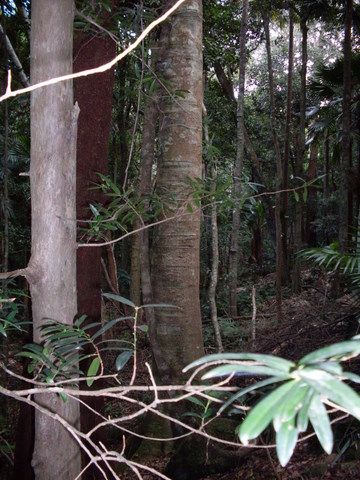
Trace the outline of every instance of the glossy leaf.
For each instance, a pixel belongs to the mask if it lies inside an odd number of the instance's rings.
[[[296,385],[296,381],[292,380],[287,382],[272,392],[255,405],[242,423],[239,430],[239,436],[241,441],[244,445],[248,444],[250,440],[257,438],[266,428],[270,424],[277,412],[277,409],[285,399],[290,390]]]
[[[333,434],[328,414],[326,408],[321,401],[319,395],[315,395],[312,400],[309,410],[309,418],[318,439],[323,448],[326,453],[331,454],[333,447]]]
[[[118,323],[127,319],[131,319],[134,317],[121,317],[107,322],[91,337],[93,342],[96,338],[97,338],[102,336],[104,333],[112,328]]]
[[[275,431],[279,431],[282,427],[282,423],[287,423],[291,420],[293,420],[302,406],[302,403],[309,389],[305,382],[297,381],[291,390],[287,395],[285,400],[278,410],[274,418],[273,424]]]
[[[103,293],[102,295],[106,298],[111,299],[131,307],[134,308],[136,308],[135,304],[128,299],[125,298],[119,295],[114,294],[110,293]]]
[[[352,340],[348,341],[342,342],[322,348],[311,353],[302,358],[299,363],[303,365],[311,363],[315,363],[323,361],[334,358],[339,358],[346,357],[349,355],[356,355],[360,353],[360,341],[356,340]]]
[[[308,417],[308,413],[312,399],[314,395],[314,390],[311,388],[309,388],[305,397],[302,403],[301,409],[299,410],[297,418],[297,428],[300,433],[307,431],[309,419]]]
[[[96,376],[99,370],[100,365],[100,361],[99,357],[95,357],[92,361],[87,372],[87,377],[92,377]],[[86,382],[89,387],[94,383],[94,379],[92,378],[87,378]]]
[[[282,423],[280,428],[277,432],[276,437],[276,447],[277,455],[281,465],[285,467],[291,458],[293,454],[297,442],[298,436],[298,432],[294,424],[294,417],[290,420]]]
[[[209,371],[201,377],[204,380],[212,378],[234,374],[237,376],[279,376],[283,378],[284,372],[270,367],[252,364],[229,364],[225,365],[219,366]]]
[[[221,413],[233,403],[243,396],[260,388],[282,381],[284,379],[277,377],[270,377],[272,378],[261,381],[249,386],[242,389],[235,394],[230,397],[222,406],[219,410],[219,414]]]
[[[285,359],[277,357],[270,355],[259,354],[245,353],[221,353],[217,354],[209,355],[196,360],[183,369],[183,372],[186,372],[193,368],[212,362],[222,360],[231,360],[238,361],[247,360],[261,363],[269,367],[275,368],[287,373],[290,369],[295,367],[294,363]]]
[[[196,397],[188,397],[187,400],[194,404],[199,406],[203,408],[204,409],[205,409],[205,405],[201,400]]]
[[[115,362],[116,370],[119,371],[123,368],[132,356],[133,354],[133,352],[129,350],[123,352],[117,357]]]
[[[311,368],[298,369],[298,374],[311,386],[320,394],[324,396],[344,409],[356,418],[360,420],[360,396],[350,387],[329,373],[319,369]]]

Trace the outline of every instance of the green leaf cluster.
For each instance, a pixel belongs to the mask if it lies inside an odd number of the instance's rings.
[[[308,354],[296,364],[285,359],[269,355],[246,353],[228,353],[206,356],[190,364],[184,371],[197,367],[201,369],[213,366],[201,376],[205,380],[225,376],[267,377],[241,389],[224,402],[219,412],[220,413],[247,395],[270,386],[280,385],[264,396],[250,411],[237,430],[241,442],[245,445],[259,437],[271,423],[276,433],[276,450],[281,465],[285,466],[292,456],[300,435],[306,432],[310,423],[314,432],[323,448],[329,455],[332,451],[334,440],[327,406],[331,405],[335,410],[340,410],[360,420],[360,396],[345,381],[360,383],[360,377],[352,373],[343,370],[341,363],[360,354],[360,335],[351,340],[331,345]]]

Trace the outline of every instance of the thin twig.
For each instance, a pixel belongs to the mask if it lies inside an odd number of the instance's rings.
[[[173,6],[162,15],[147,26],[139,37],[122,52],[112,60],[95,68],[87,69],[80,72],[74,73],[52,78],[38,83],[28,87],[16,90],[11,90],[11,77],[9,81],[6,93],[0,97],[0,103],[8,98],[19,96],[19,95],[31,92],[35,90],[61,82],[99,73],[109,70],[136,48],[147,36],[155,27],[163,22],[187,0],[178,0]]]

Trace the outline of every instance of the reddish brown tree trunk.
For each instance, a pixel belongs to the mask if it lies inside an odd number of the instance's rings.
[[[77,168],[77,219],[81,220],[90,219],[89,203],[104,202],[104,197],[98,190],[93,188],[95,183],[99,183],[100,179],[97,173],[107,174],[108,165],[108,149],[112,107],[113,80],[114,74],[113,69],[104,73],[78,79],[75,83],[75,100],[79,103],[80,111],[78,127]],[[88,323],[101,322],[101,281],[102,277],[101,254],[101,248],[79,248],[77,252],[78,315],[86,314]],[[74,72],[98,66],[112,59],[116,55],[115,44],[108,36],[96,36],[85,34],[79,34],[75,40],[74,51]],[[95,426],[99,418],[82,405],[81,412],[81,429],[86,432]],[[98,411],[102,411],[103,403],[103,398],[92,398],[87,400],[88,405]],[[97,479],[99,473],[96,467],[88,468],[83,477],[85,479]],[[87,225],[80,222],[80,226]]]

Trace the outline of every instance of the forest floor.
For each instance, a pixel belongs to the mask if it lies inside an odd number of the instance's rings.
[[[224,341],[227,351],[253,351],[281,356],[288,359],[297,360],[311,351],[326,345],[349,338],[356,334],[358,326],[354,312],[354,298],[350,295],[339,296],[333,293],[334,289],[329,277],[318,272],[302,271],[302,291],[298,295],[284,292],[283,307],[283,321],[279,325],[277,321],[275,297],[267,295],[274,289],[274,274],[262,277],[256,282],[257,302],[255,343],[252,339],[253,328],[251,306],[248,302],[244,315],[236,319],[223,319],[224,331]],[[292,460],[286,468],[280,467],[273,448],[257,450],[239,463],[237,467],[224,473],[203,477],[206,480],[293,480],[318,479],[323,480],[360,479],[360,451],[356,450],[360,442],[360,430],[355,423],[345,421],[336,425],[336,447],[333,454],[329,456],[323,453],[317,442],[313,438],[298,445]],[[168,450],[147,448],[146,444],[134,456],[135,461],[163,472],[171,454]],[[152,357],[144,333],[139,338],[137,384],[147,384],[149,380],[145,362],[150,361]],[[116,400],[106,404],[106,413],[112,416],[125,415],[129,413],[123,405]],[[205,322],[205,334],[208,354],[215,352],[210,324]],[[139,477],[130,471],[121,469],[119,477],[123,480],[131,480]],[[123,371],[122,380],[125,385],[131,376],[131,364]],[[140,471],[144,480],[154,480],[160,477]],[[9,441],[13,443],[16,425],[12,425]],[[113,448],[118,448],[120,437],[116,432]],[[17,413],[18,406],[13,405],[12,419]],[[114,358],[109,358],[109,367],[113,368]],[[251,288],[246,291],[246,297],[251,296]],[[263,438],[264,445],[272,440]],[[130,429],[136,429],[133,424],[128,424]],[[11,478],[0,474],[1,479]],[[21,363],[17,367],[21,373]],[[356,370],[360,370],[356,365],[352,365]]]
[[[302,293],[283,296],[283,320],[281,324],[277,322],[275,298],[270,297],[257,305],[256,324],[256,341],[252,342],[252,315],[247,314],[235,320],[238,326],[239,338],[231,338],[229,351],[234,351],[234,344],[242,345],[237,350],[272,354],[297,361],[306,354],[325,345],[349,338],[357,333],[358,324],[354,315],[354,299],[352,295],[336,296],[330,277],[305,270],[302,274]],[[360,442],[360,430],[355,424],[345,420],[337,425],[335,430],[336,446],[332,455],[325,455],[314,438],[303,442],[298,445],[292,460],[285,469],[279,465],[274,449],[257,450],[238,466],[225,473],[206,476],[203,480],[288,480],[317,479],[321,480],[360,479],[360,453],[357,449]],[[161,454],[157,457],[135,458],[142,463],[163,472],[168,459],[167,455]],[[258,280],[256,291],[273,288],[274,275],[270,274]],[[144,480],[155,480],[155,476],[142,472]],[[125,473],[124,479],[137,478],[130,473]],[[210,345],[208,353],[214,352]],[[237,331],[232,323],[232,331]],[[146,350],[141,353],[146,357]],[[352,367],[358,369],[353,363]]]

